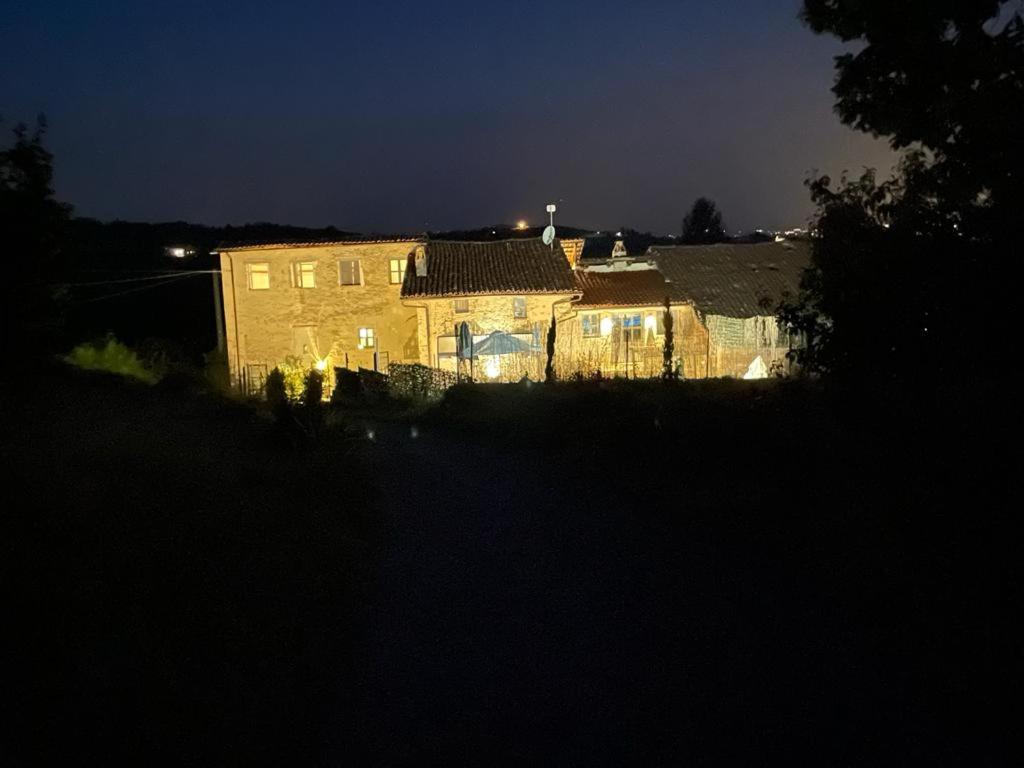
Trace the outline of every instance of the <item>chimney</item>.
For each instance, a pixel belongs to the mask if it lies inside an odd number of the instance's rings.
[[[420,244],[415,247],[414,255],[415,271],[417,277],[427,277],[427,257],[425,247],[425,245]]]

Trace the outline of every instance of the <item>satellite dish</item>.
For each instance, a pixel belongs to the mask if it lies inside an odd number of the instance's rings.
[[[545,245],[551,245],[555,238],[555,230],[554,226],[550,225],[543,230],[542,236],[542,240]]]

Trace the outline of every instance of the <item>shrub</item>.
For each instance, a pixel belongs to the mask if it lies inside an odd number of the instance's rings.
[[[323,398],[323,374],[315,369],[311,369],[306,375],[304,383],[303,396],[303,403],[308,407],[319,406]]]
[[[358,374],[355,372],[345,368],[335,368],[335,386],[331,398],[331,402],[335,404],[340,402],[353,401],[359,399],[361,392],[361,386]]]
[[[298,402],[302,399],[305,386],[306,374],[310,369],[300,361],[297,357],[289,356],[278,366],[283,376],[286,395],[291,402]]]
[[[75,347],[64,359],[69,363],[83,369],[108,372],[151,384],[156,383],[160,377],[146,366],[134,351],[118,341],[112,336],[108,336],[101,342],[84,343]]]
[[[276,418],[289,411],[289,400],[287,395],[285,377],[280,368],[275,367],[267,376],[265,384],[265,391],[267,403],[274,414]]]
[[[231,392],[231,381],[228,361],[226,353],[215,350],[204,355],[204,376],[208,385],[217,392],[226,393]]]
[[[303,396],[303,403],[308,429],[310,436],[315,437],[321,432],[323,413],[323,373],[313,368],[307,374],[305,378]]]
[[[453,372],[432,368],[419,364],[391,363],[388,368],[388,381],[389,393],[394,397],[412,399],[436,399],[442,396],[445,391],[456,384],[456,377]]]

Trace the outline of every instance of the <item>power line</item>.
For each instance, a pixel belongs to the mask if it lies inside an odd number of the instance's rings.
[[[179,277],[185,277],[202,274],[211,274],[218,273],[220,270],[190,270],[188,271],[175,271],[164,274],[133,278],[127,278],[97,281],[70,283],[61,283],[61,287],[79,287],[116,284],[150,281],[175,279]]]
[[[187,273],[153,284],[143,286],[88,299],[79,300],[79,304],[90,303],[104,300],[161,287],[170,283],[184,279],[200,273]]]

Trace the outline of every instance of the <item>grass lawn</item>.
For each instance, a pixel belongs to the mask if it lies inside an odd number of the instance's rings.
[[[8,752],[28,764],[57,758],[104,763],[121,754],[191,764],[758,763],[998,762],[1010,739],[991,710],[1013,648],[1010,597],[1019,586],[1004,501],[1010,460],[974,429],[910,420],[837,417],[829,396],[806,383],[605,384],[461,387],[427,410],[350,409],[316,445],[280,446],[268,422],[248,407],[193,394],[62,372],[4,389],[3,461],[14,501],[5,512],[5,581],[15,586],[13,684],[6,688],[7,721],[17,726]]]

